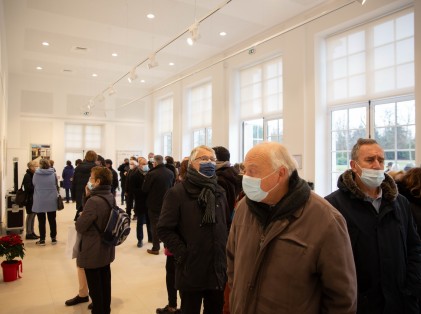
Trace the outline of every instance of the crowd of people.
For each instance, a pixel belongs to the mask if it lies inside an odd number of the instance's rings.
[[[395,177],[390,163],[385,170],[385,157],[383,148],[373,139],[359,139],[352,149],[350,167],[339,177],[337,190],[324,198],[314,192],[307,181],[300,178],[295,161],[282,143],[267,142],[254,146],[246,155],[243,164],[231,165],[229,149],[222,147],[197,146],[179,163],[170,156],[149,154],[147,159],[138,155],[128,158],[114,171],[112,161],[88,150],[83,161],[78,160],[74,169],[69,160],[62,174],[67,203],[72,199],[76,204],[75,225],[81,237],[76,261],[79,287],[78,295],[64,303],[69,306],[89,301],[90,295],[92,313],[111,313],[111,264],[115,257],[115,248],[101,242],[98,227],[105,228],[111,205],[116,203],[117,189],[121,191],[120,202],[136,225],[137,248],[144,247],[144,236],[150,244],[147,253],[157,255],[163,251],[166,256],[166,281],[168,304],[155,310],[159,314],[175,313],[200,314],[202,307],[205,313],[363,313],[421,313],[421,168],[412,166]],[[49,161],[43,159],[39,163],[29,162],[23,183],[30,196],[27,201],[26,239],[37,239],[37,245],[45,245],[47,217],[52,244],[57,243],[56,219],[58,184],[54,169]],[[35,215],[39,222],[39,237],[34,232]],[[182,298],[178,309],[177,294]],[[143,230],[146,223],[146,236]]]

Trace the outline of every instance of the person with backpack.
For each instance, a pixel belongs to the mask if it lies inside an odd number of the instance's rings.
[[[108,314],[111,310],[111,273],[110,264],[115,260],[115,246],[105,243],[102,239],[103,233],[99,231],[106,229],[112,208],[110,204],[114,204],[115,200],[111,192],[112,174],[110,170],[104,167],[95,166],[91,170],[91,174],[85,189],[86,195],[83,211],[76,222],[76,229],[81,235],[81,242],[77,258],[77,266],[84,269],[88,283],[89,293],[92,300],[92,313]]]

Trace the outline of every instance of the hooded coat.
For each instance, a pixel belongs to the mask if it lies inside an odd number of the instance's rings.
[[[358,313],[374,314],[379,313],[399,313],[403,314],[412,313],[419,313],[417,298],[421,296],[421,243],[415,227],[408,200],[403,196],[399,194],[394,180],[386,174],[381,186],[382,196],[379,214],[356,183],[352,170],[347,170],[338,179],[338,190],[327,196],[326,199],[342,213],[346,220],[351,241],[357,273],[358,291]]]
[[[63,188],[66,189],[71,189],[74,172],[74,167],[71,165],[66,165],[62,172],[63,184]]]
[[[36,213],[47,212],[52,212],[57,210],[57,202],[58,192],[57,179],[53,168],[46,169],[37,169],[34,174],[33,179],[34,192],[33,197],[33,201],[32,212]]]
[[[322,198],[310,191],[308,184],[294,171],[289,180],[288,193],[274,206],[253,202],[245,196],[238,204],[231,227],[227,245],[228,283],[231,288],[230,301],[230,310],[232,314],[282,314],[303,313],[307,314],[332,313],[356,313],[356,278],[351,246],[345,221],[338,211]]]

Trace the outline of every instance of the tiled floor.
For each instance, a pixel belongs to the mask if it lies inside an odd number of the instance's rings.
[[[46,247],[37,247],[34,240],[25,241],[26,254],[23,260],[23,271],[22,278],[12,282],[3,283],[3,277],[0,273],[0,314],[21,314],[26,313],[30,314],[77,313],[90,313],[86,303],[71,307],[64,306],[65,300],[74,297],[78,291],[78,285],[75,260],[68,259],[65,253],[68,228],[72,226],[75,212],[75,204],[65,204],[65,209],[57,213],[58,233],[58,244],[53,246],[48,238]],[[148,243],[142,248],[136,248],[136,222],[132,221],[132,232],[126,242],[116,248],[116,260],[111,264],[112,280],[112,313],[131,314],[154,314],[157,307],[162,307],[167,304],[167,296],[165,282],[165,255],[161,252],[158,256],[147,254],[146,249],[152,246]],[[36,232],[38,235],[38,226],[36,222]],[[49,230],[47,221],[47,235]]]

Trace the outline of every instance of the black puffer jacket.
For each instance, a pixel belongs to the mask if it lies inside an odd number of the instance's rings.
[[[365,194],[360,190],[355,182],[352,170],[348,170],[339,177],[338,184],[339,189],[325,198],[342,213],[346,220],[351,241],[357,273],[358,293],[358,300],[357,313],[375,314],[380,313],[419,313],[417,297],[421,297],[421,243],[416,230],[407,199],[398,193],[396,185],[392,178],[387,175],[381,185],[382,193],[382,200],[378,215],[371,202],[365,200]]]
[[[198,204],[197,198],[191,197],[184,188],[185,181],[169,190],[165,197],[158,225],[158,235],[168,249],[173,253],[175,258],[179,263],[176,268],[176,274],[175,285],[176,289],[186,291],[198,291],[208,289],[223,289],[226,281],[226,252],[227,234],[226,213],[228,209],[225,193],[221,187],[217,186],[216,199],[216,223],[201,225],[203,213]]]
[[[25,206],[27,215],[32,213],[33,198],[34,190],[34,186],[32,182],[32,181],[34,174],[28,168],[22,182],[22,183],[27,196]]]
[[[95,166],[95,162],[90,162],[84,161],[78,165],[75,169],[73,178],[72,191],[72,198],[76,203],[76,207],[78,211],[83,211],[83,205],[82,200],[85,193],[85,187],[90,178],[91,169]]]

